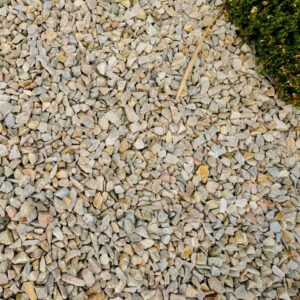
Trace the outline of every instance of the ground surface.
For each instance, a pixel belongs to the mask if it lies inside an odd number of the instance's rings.
[[[0,8],[0,114],[0,214],[1,218],[0,245],[0,299],[94,299],[231,299],[289,299],[297,295],[300,284],[299,266],[300,216],[299,209],[300,145],[299,130],[300,112],[278,99],[268,81],[257,74],[255,60],[250,48],[237,37],[234,27],[223,16],[217,21],[188,82],[188,89],[179,101],[175,100],[178,87],[203,26],[208,23],[216,10],[214,5],[204,0],[135,1],[125,0],[120,3],[90,0],[40,2],[27,0]]]

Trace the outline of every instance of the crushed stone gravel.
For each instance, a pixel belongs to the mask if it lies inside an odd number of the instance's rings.
[[[298,299],[300,287],[300,180],[300,111],[279,99],[269,81],[259,74],[253,51],[237,36],[235,27],[222,15],[212,28],[211,37],[206,39],[181,98],[175,99],[183,75],[203,29],[210,23],[220,1],[196,0],[62,0],[50,1],[30,0],[2,1],[0,8],[0,299],[68,299],[79,300],[130,299],[137,300],[230,299]]]

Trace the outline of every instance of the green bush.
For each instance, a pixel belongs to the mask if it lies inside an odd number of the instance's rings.
[[[282,98],[299,105],[300,91],[300,0],[271,0],[267,1],[257,0],[226,0],[226,10],[230,19],[237,27],[241,36],[254,43],[259,62],[263,67],[264,71],[271,79]]]

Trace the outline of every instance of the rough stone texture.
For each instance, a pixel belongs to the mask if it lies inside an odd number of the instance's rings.
[[[217,20],[188,81],[183,97],[176,101],[177,90],[202,29],[211,19],[216,10],[215,3],[204,0],[148,1],[115,0],[107,1],[60,0],[56,1],[20,1],[0,7],[0,299],[102,299],[291,299],[299,294],[300,282],[299,274],[300,262],[299,248],[300,232],[299,193],[300,163],[299,110],[279,100],[270,83],[257,72],[255,60],[250,48],[237,37],[235,29],[223,16]]]

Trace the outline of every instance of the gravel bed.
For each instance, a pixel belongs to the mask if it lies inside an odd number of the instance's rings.
[[[212,34],[205,42],[182,97],[176,101],[176,95],[180,82],[203,29],[212,19],[221,1],[193,0],[85,0],[66,1],[13,0],[1,1],[0,12],[0,299],[135,300],[182,300],[187,299],[210,300],[299,299],[300,281],[300,110],[278,99],[270,82],[259,73],[253,52],[237,35],[234,27],[223,14],[212,28]]]

